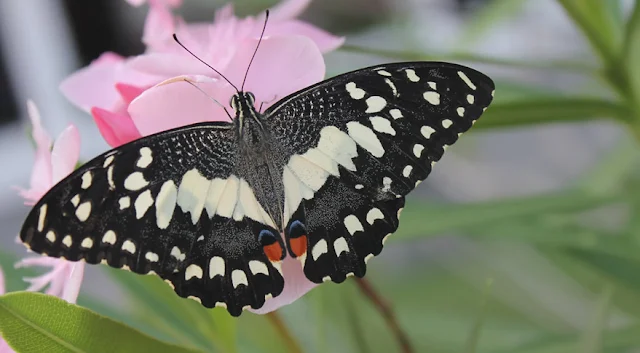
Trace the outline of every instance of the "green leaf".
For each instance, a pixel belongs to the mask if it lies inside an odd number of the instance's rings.
[[[588,328],[584,333],[581,339],[581,350],[578,352],[585,353],[598,353],[602,351],[602,340],[603,332],[606,326],[612,297],[613,297],[614,290],[613,286],[607,284],[603,289],[598,301],[594,317]]]
[[[5,340],[16,350],[21,353],[40,352],[56,353],[79,352],[99,353],[104,352],[139,352],[144,351],[192,353],[199,351],[179,347],[156,340],[120,323],[99,315],[89,310],[66,302],[59,298],[38,293],[24,292],[18,292],[5,295],[0,297],[0,331]]]
[[[482,329],[486,319],[486,311],[488,303],[490,296],[491,289],[493,284],[493,279],[489,278],[486,282],[485,290],[482,296],[482,302],[480,308],[480,313],[479,313],[471,331],[471,333],[467,339],[465,353],[474,353],[478,351],[478,346],[482,331]]]
[[[498,67],[505,68],[541,70],[553,70],[575,72],[583,74],[595,75],[599,73],[600,69],[594,66],[575,61],[555,61],[551,60],[541,61],[518,61],[509,59],[485,56],[463,52],[459,53],[450,53],[428,54],[421,52],[408,50],[402,51],[373,48],[362,47],[355,45],[345,44],[337,50],[351,53],[365,55],[370,55],[397,60],[412,61],[441,61],[464,62],[479,64],[493,65]]]
[[[612,68],[616,66],[617,58],[621,48],[623,28],[620,19],[619,7],[606,3],[611,2],[616,2],[619,0],[558,0],[567,13],[582,31],[595,51],[601,58],[607,67]]]
[[[190,345],[209,351],[217,346],[213,338],[214,332],[212,328],[211,321],[205,308],[193,308],[201,305],[193,301],[177,296],[173,290],[157,276],[144,276],[121,270],[105,267],[106,272],[124,287],[129,293],[134,302],[132,309],[138,320],[153,327],[158,331],[162,332],[170,339],[182,345]],[[131,322],[137,329],[143,329],[144,326]]]
[[[393,241],[410,240],[431,235],[436,235],[451,231],[471,230],[520,217],[530,217],[536,215],[550,214],[562,212],[574,212],[591,209],[591,208],[625,200],[629,196],[623,193],[602,195],[585,193],[576,191],[568,191],[560,193],[518,197],[493,201],[462,204],[446,204],[420,201],[413,199],[408,200],[407,205],[402,213],[400,225],[397,233],[389,239]]]
[[[628,74],[633,96],[638,105],[640,101],[640,1],[636,1],[632,14],[628,22],[626,27],[623,51],[623,66]],[[640,107],[636,106],[637,110]]]
[[[576,98],[540,98],[533,100],[514,101],[491,105],[483,116],[476,124],[476,128],[488,128],[522,126],[537,124],[560,122],[582,122],[591,120],[612,118],[622,121],[629,121],[634,114],[624,106],[614,102],[593,98]],[[497,87],[497,95],[501,88]]]

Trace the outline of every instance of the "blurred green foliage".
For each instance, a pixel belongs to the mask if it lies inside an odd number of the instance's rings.
[[[559,91],[497,77],[496,101],[473,130],[520,127],[562,122],[579,124],[596,119],[606,119],[622,125],[629,133],[598,165],[570,186],[557,192],[462,204],[445,204],[410,198],[398,233],[389,241],[386,252],[397,246],[412,255],[408,264],[386,262],[383,256],[372,262],[367,277],[390,305],[402,331],[408,335],[414,352],[561,353],[636,352],[640,347],[640,181],[638,173],[640,130],[640,0],[627,17],[619,0],[556,0],[584,35],[592,49],[598,65],[577,62],[523,62],[459,52],[436,55],[344,46],[344,51],[403,60],[450,60],[520,70],[571,72],[600,83],[589,92]],[[391,332],[390,324],[351,280],[341,285],[325,284],[275,314],[263,316],[245,314],[234,320],[223,310],[205,310],[193,301],[179,299],[167,285],[151,276],[139,276],[123,271],[104,269],[132,298],[129,306],[108,306],[84,295],[78,302],[99,314],[121,321],[141,332],[133,331],[131,341],[146,345],[149,335],[167,343],[205,352],[233,353],[238,352],[397,352],[401,349]],[[470,43],[521,6],[525,0],[495,0],[468,23],[462,42]],[[71,341],[63,326],[51,327],[44,322],[19,321],[18,328],[45,332],[47,337]],[[25,289],[19,278],[26,272],[12,270],[12,257],[1,255],[0,264],[8,273],[8,290]],[[446,234],[448,243],[459,244],[444,257],[438,252],[423,252],[425,240],[435,244]],[[45,304],[46,297],[32,295],[29,299],[37,302],[15,317],[28,317],[30,308]],[[49,310],[63,316],[78,308],[55,304]],[[19,297],[0,297],[0,310],[8,308],[5,303]],[[91,320],[105,320],[100,316],[91,314]]]

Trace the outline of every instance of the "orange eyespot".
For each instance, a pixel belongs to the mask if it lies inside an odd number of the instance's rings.
[[[269,245],[263,246],[263,250],[268,259],[273,262],[276,261],[280,261],[282,257],[283,253],[283,250],[279,242],[275,242],[275,243]]]
[[[307,250],[307,237],[306,235],[302,235],[302,236],[295,238],[290,239],[290,243],[291,251],[296,257],[303,255]]]

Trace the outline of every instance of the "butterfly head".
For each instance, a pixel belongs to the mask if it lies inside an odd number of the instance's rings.
[[[255,105],[255,97],[253,93],[249,92],[243,92],[241,91],[236,94],[232,96],[230,104],[233,110],[238,113],[245,111],[248,109],[254,109]]]

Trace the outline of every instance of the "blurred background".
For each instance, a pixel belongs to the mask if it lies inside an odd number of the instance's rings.
[[[402,349],[388,323],[354,282],[321,285],[297,302],[277,312],[303,352],[640,352],[640,181],[638,177],[640,126],[639,68],[640,14],[633,0],[315,0],[301,18],[346,38],[346,45],[326,56],[328,76],[373,64],[405,60],[443,60],[467,64],[491,76],[497,83],[495,103],[472,131],[447,152],[430,177],[410,197],[398,232],[387,244],[383,253],[370,263],[367,279],[393,311],[401,331],[409,339],[411,350]],[[9,290],[25,289],[19,278],[34,272],[14,270],[12,264],[26,253],[14,240],[28,211],[13,186],[27,187],[34,154],[28,135],[25,99],[33,99],[40,108],[45,126],[55,137],[69,122],[78,125],[82,138],[82,161],[108,149],[90,116],[69,104],[58,90],[59,81],[108,50],[125,56],[139,54],[145,49],[140,40],[147,7],[134,8],[120,0],[34,0],[18,1],[0,0],[0,164],[4,169],[0,176],[0,264],[9,278]],[[159,308],[149,307],[142,315],[131,308],[156,294],[164,284],[91,265],[86,272],[80,303],[165,340],[179,341],[143,319]],[[239,352],[293,352],[292,343],[269,337],[271,320],[247,313],[237,322]],[[211,21],[214,11],[225,3],[217,0],[186,0],[177,11],[188,21]],[[278,1],[235,0],[237,15],[255,14]],[[195,346],[225,351],[196,341]]]

